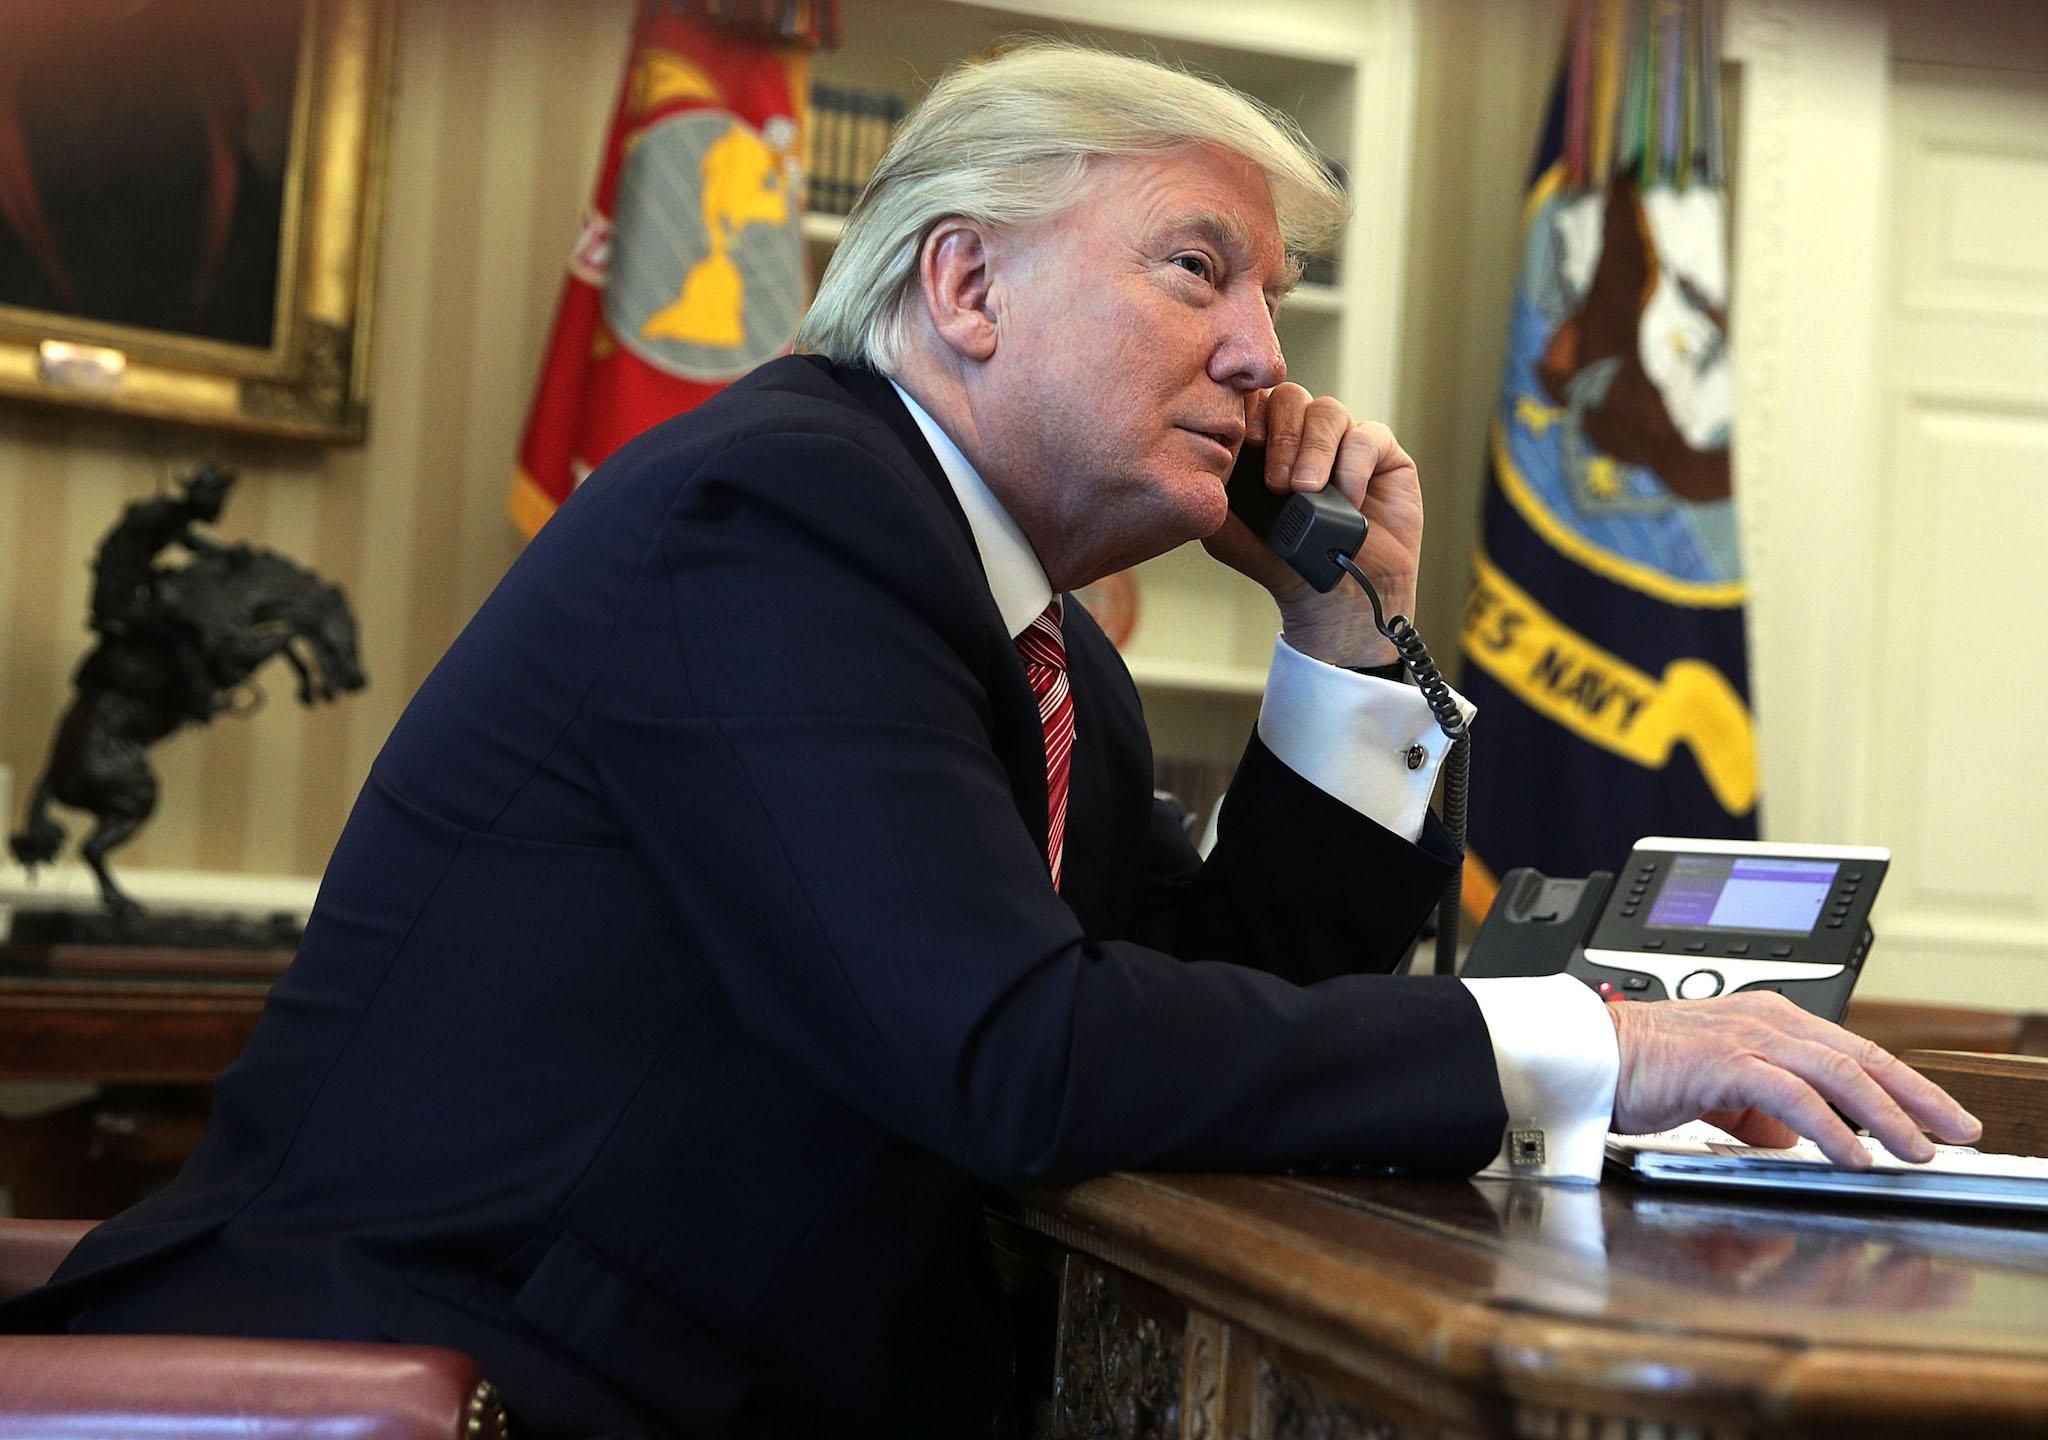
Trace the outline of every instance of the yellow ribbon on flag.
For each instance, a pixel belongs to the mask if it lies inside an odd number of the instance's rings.
[[[1582,738],[1647,769],[1663,769],[1677,743],[1689,746],[1716,801],[1731,815],[1748,814],[1757,799],[1757,766],[1753,719],[1743,698],[1716,667],[1692,658],[1676,660],[1658,677],[1645,673],[1565,626],[1479,551],[1474,554],[1474,575],[1461,626],[1464,651],[1472,661],[1533,709]]]

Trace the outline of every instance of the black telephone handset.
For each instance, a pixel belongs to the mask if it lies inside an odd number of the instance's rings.
[[[1264,485],[1265,451],[1249,444],[1243,447],[1226,487],[1229,507],[1316,591],[1326,593],[1342,579],[1344,570],[1333,557],[1338,553],[1350,560],[1362,546],[1368,529],[1367,518],[1334,489],[1277,495]]]
[[[1320,491],[1275,495],[1264,484],[1265,452],[1261,447],[1244,445],[1226,487],[1229,508],[1320,594],[1329,592],[1348,572],[1369,598],[1377,630],[1395,645],[1398,655],[1424,696],[1440,728],[1453,741],[1445,773],[1442,819],[1456,850],[1464,847],[1470,739],[1464,719],[1414,626],[1405,616],[1385,617],[1379,596],[1354,561],[1368,531],[1368,519],[1331,484]],[[1440,975],[1454,972],[1462,871],[1454,867],[1439,908],[1435,968]]]

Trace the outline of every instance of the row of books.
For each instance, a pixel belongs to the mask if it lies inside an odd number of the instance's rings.
[[[806,208],[813,213],[848,214],[908,109],[903,98],[893,93],[814,83],[810,95],[810,124],[805,132],[803,166],[806,179]]]
[[[888,92],[814,82],[810,97],[810,123],[805,132],[802,161],[806,182],[805,208],[813,213],[844,215],[850,212],[908,109],[904,97]],[[1331,284],[1338,282],[1334,258],[1316,255],[1305,257],[1303,277],[1308,283]],[[1340,185],[1348,181],[1343,165],[1333,160],[1325,162]]]

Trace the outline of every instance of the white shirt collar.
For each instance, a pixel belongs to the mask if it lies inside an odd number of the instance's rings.
[[[1039,560],[1020,529],[952,439],[901,385],[889,380],[933,450],[963,510],[982,561],[987,581],[1003,622],[1013,637],[1023,632],[1053,598],[1050,584]]]

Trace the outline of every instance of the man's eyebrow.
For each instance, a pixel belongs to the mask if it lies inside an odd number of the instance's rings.
[[[1206,241],[1224,253],[1233,268],[1244,268],[1256,251],[1255,241],[1238,217],[1218,212],[1201,212],[1184,218],[1172,227],[1170,233],[1176,236],[1190,234]],[[1269,278],[1263,288],[1270,302],[1276,305],[1286,298],[1299,282],[1302,271],[1300,258],[1289,253],[1274,276]]]
[[[1253,250],[1253,241],[1247,229],[1238,218],[1218,212],[1205,211],[1186,216],[1173,228],[1177,231],[1191,233],[1229,253],[1234,262],[1248,258]]]

